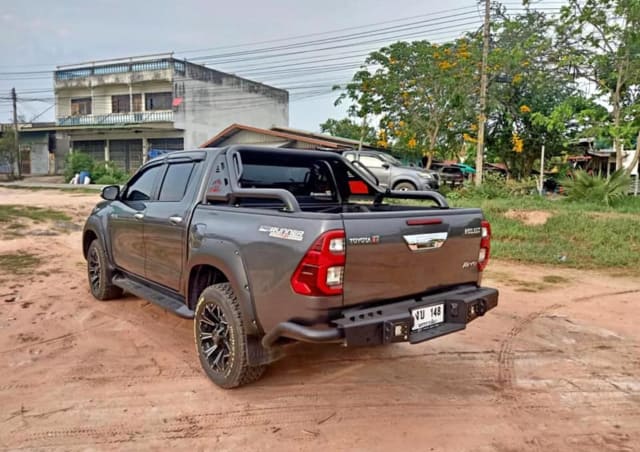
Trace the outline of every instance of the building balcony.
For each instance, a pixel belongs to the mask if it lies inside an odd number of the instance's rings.
[[[168,111],[126,112],[128,113],[113,113],[101,115],[83,115],[71,116],[57,119],[57,126],[108,126],[150,123],[167,122],[174,122],[174,111],[166,110]]]

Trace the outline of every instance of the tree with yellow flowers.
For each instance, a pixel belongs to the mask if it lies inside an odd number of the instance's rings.
[[[427,157],[429,167],[434,156],[449,149],[449,135],[451,129],[474,110],[473,81],[476,71],[474,54],[476,47],[465,38],[443,44],[436,44],[426,41],[398,42],[370,54],[362,70],[356,73],[339,100],[349,99],[356,102],[355,111],[367,111],[380,119],[378,145],[392,146],[396,151],[409,157]]]
[[[489,100],[487,120],[487,147],[490,160],[498,161],[506,164],[512,176],[519,178],[529,176],[539,160],[541,147],[544,143],[547,157],[558,155],[565,149],[565,136],[558,130],[550,128],[538,119],[552,113],[556,106],[571,97],[575,92],[567,73],[553,69],[559,51],[553,47],[552,20],[541,12],[530,11],[516,16],[503,16],[494,23],[494,47],[489,59],[490,79],[488,95]]]

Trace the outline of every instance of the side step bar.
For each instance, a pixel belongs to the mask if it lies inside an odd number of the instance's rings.
[[[194,312],[187,307],[181,300],[142,284],[124,276],[115,276],[112,281],[114,285],[134,295],[149,301],[181,317],[190,319],[194,317]]]

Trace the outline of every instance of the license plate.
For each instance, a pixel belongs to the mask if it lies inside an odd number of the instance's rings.
[[[444,305],[442,304],[413,309],[412,312],[413,322],[412,331],[422,330],[422,329],[444,322]]]

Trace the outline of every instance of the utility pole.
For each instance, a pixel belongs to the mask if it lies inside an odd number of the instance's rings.
[[[484,156],[485,140],[486,110],[487,84],[487,71],[490,33],[490,0],[485,0],[485,11],[483,29],[483,44],[481,70],[480,101],[480,109],[478,125],[478,136],[477,147],[476,166],[475,182],[476,186],[482,185]]]
[[[545,146],[543,143],[541,150],[540,172],[539,193],[542,197],[544,185],[544,170],[545,150]]]
[[[12,88],[11,94],[12,98],[13,110],[13,119],[14,137],[14,141],[16,161],[17,173],[18,179],[22,178],[21,177],[21,161],[19,149],[18,121],[17,120],[17,97],[16,93],[15,88]]]

